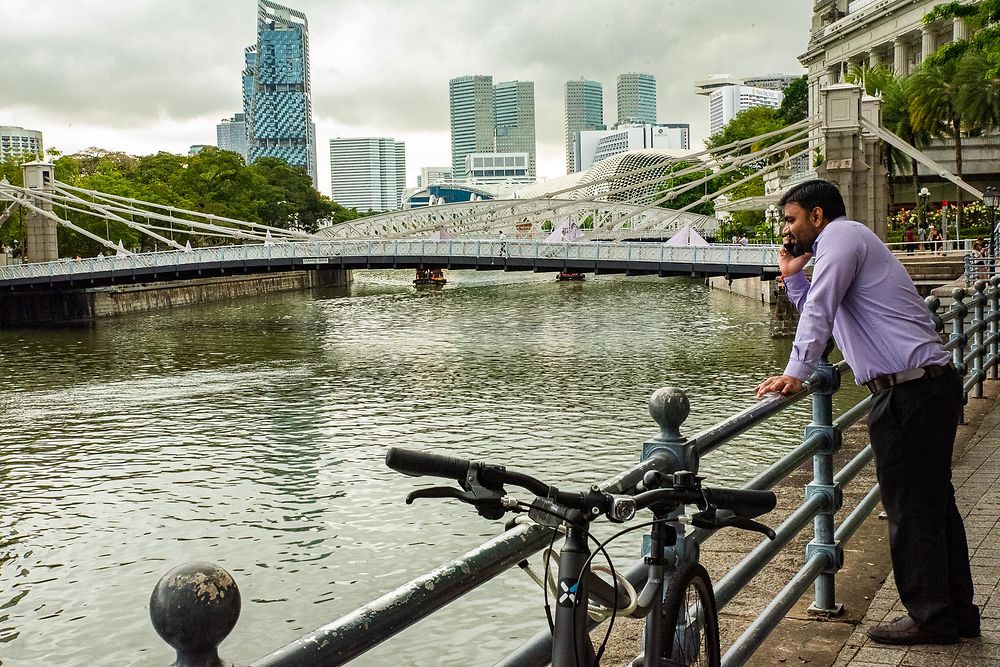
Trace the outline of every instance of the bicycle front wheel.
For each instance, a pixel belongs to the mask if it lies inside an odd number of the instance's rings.
[[[666,634],[663,644],[665,664],[687,667],[720,667],[720,642],[717,609],[710,578],[706,570],[699,563],[685,563],[671,576],[663,609],[663,630]]]

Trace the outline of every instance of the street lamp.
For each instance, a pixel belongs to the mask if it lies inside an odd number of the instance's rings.
[[[766,218],[770,225],[772,234],[772,243],[777,243],[778,229],[781,217],[778,207],[773,203],[766,208],[765,213]]]
[[[919,219],[919,223],[921,227],[926,227],[926,211],[931,192],[926,187],[922,187],[917,194],[919,207],[918,215]]]

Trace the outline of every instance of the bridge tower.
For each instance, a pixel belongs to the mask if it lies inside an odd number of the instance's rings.
[[[825,160],[817,169],[817,175],[836,184],[843,196],[850,217],[870,227],[882,240],[886,239],[887,172],[881,160],[879,138],[863,130],[859,120],[863,117],[876,124],[881,124],[881,99],[864,95],[861,87],[851,84],[834,84],[820,90],[824,97],[823,128]]]
[[[26,209],[26,246],[24,254],[27,262],[41,262],[58,260],[57,223],[53,219],[35,210]],[[24,186],[28,189],[52,193],[54,178],[54,164],[33,160],[22,165]],[[40,208],[51,213],[52,209],[51,201],[47,200],[36,204]]]

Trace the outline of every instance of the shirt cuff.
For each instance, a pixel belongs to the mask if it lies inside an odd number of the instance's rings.
[[[783,374],[793,377],[804,382],[810,378],[815,368],[815,364],[810,364],[794,360],[790,360],[787,365]]]
[[[787,289],[790,287],[797,292],[802,290],[809,286],[809,282],[803,271],[800,271],[784,278],[784,283]]]

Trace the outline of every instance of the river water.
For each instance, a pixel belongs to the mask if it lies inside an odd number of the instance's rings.
[[[567,489],[600,480],[636,461],[643,441],[658,431],[646,412],[648,396],[660,386],[679,386],[689,393],[693,411],[683,430],[690,435],[753,403],[752,385],[783,367],[790,342],[770,339],[767,309],[756,303],[709,290],[697,280],[601,277],[579,284],[557,284],[550,275],[452,273],[447,288],[413,289],[407,272],[358,272],[352,288],[270,296],[102,321],[93,326],[0,332],[0,665],[167,665],[173,655],[150,627],[147,608],[150,591],[163,572],[186,561],[209,560],[233,573],[244,597],[241,619],[220,653],[245,664],[498,534],[503,524],[480,519],[465,505],[435,500],[406,507],[402,498],[419,483],[391,472],[382,464],[386,447],[399,445],[509,463]],[[540,591],[519,571],[509,572],[356,661],[361,665],[489,665],[544,625]],[[805,401],[775,425],[758,428],[706,459],[702,468],[717,482],[739,483],[800,441],[809,406]],[[634,541],[617,546],[624,565],[639,549]],[[842,411],[861,396],[856,389],[837,399]]]

